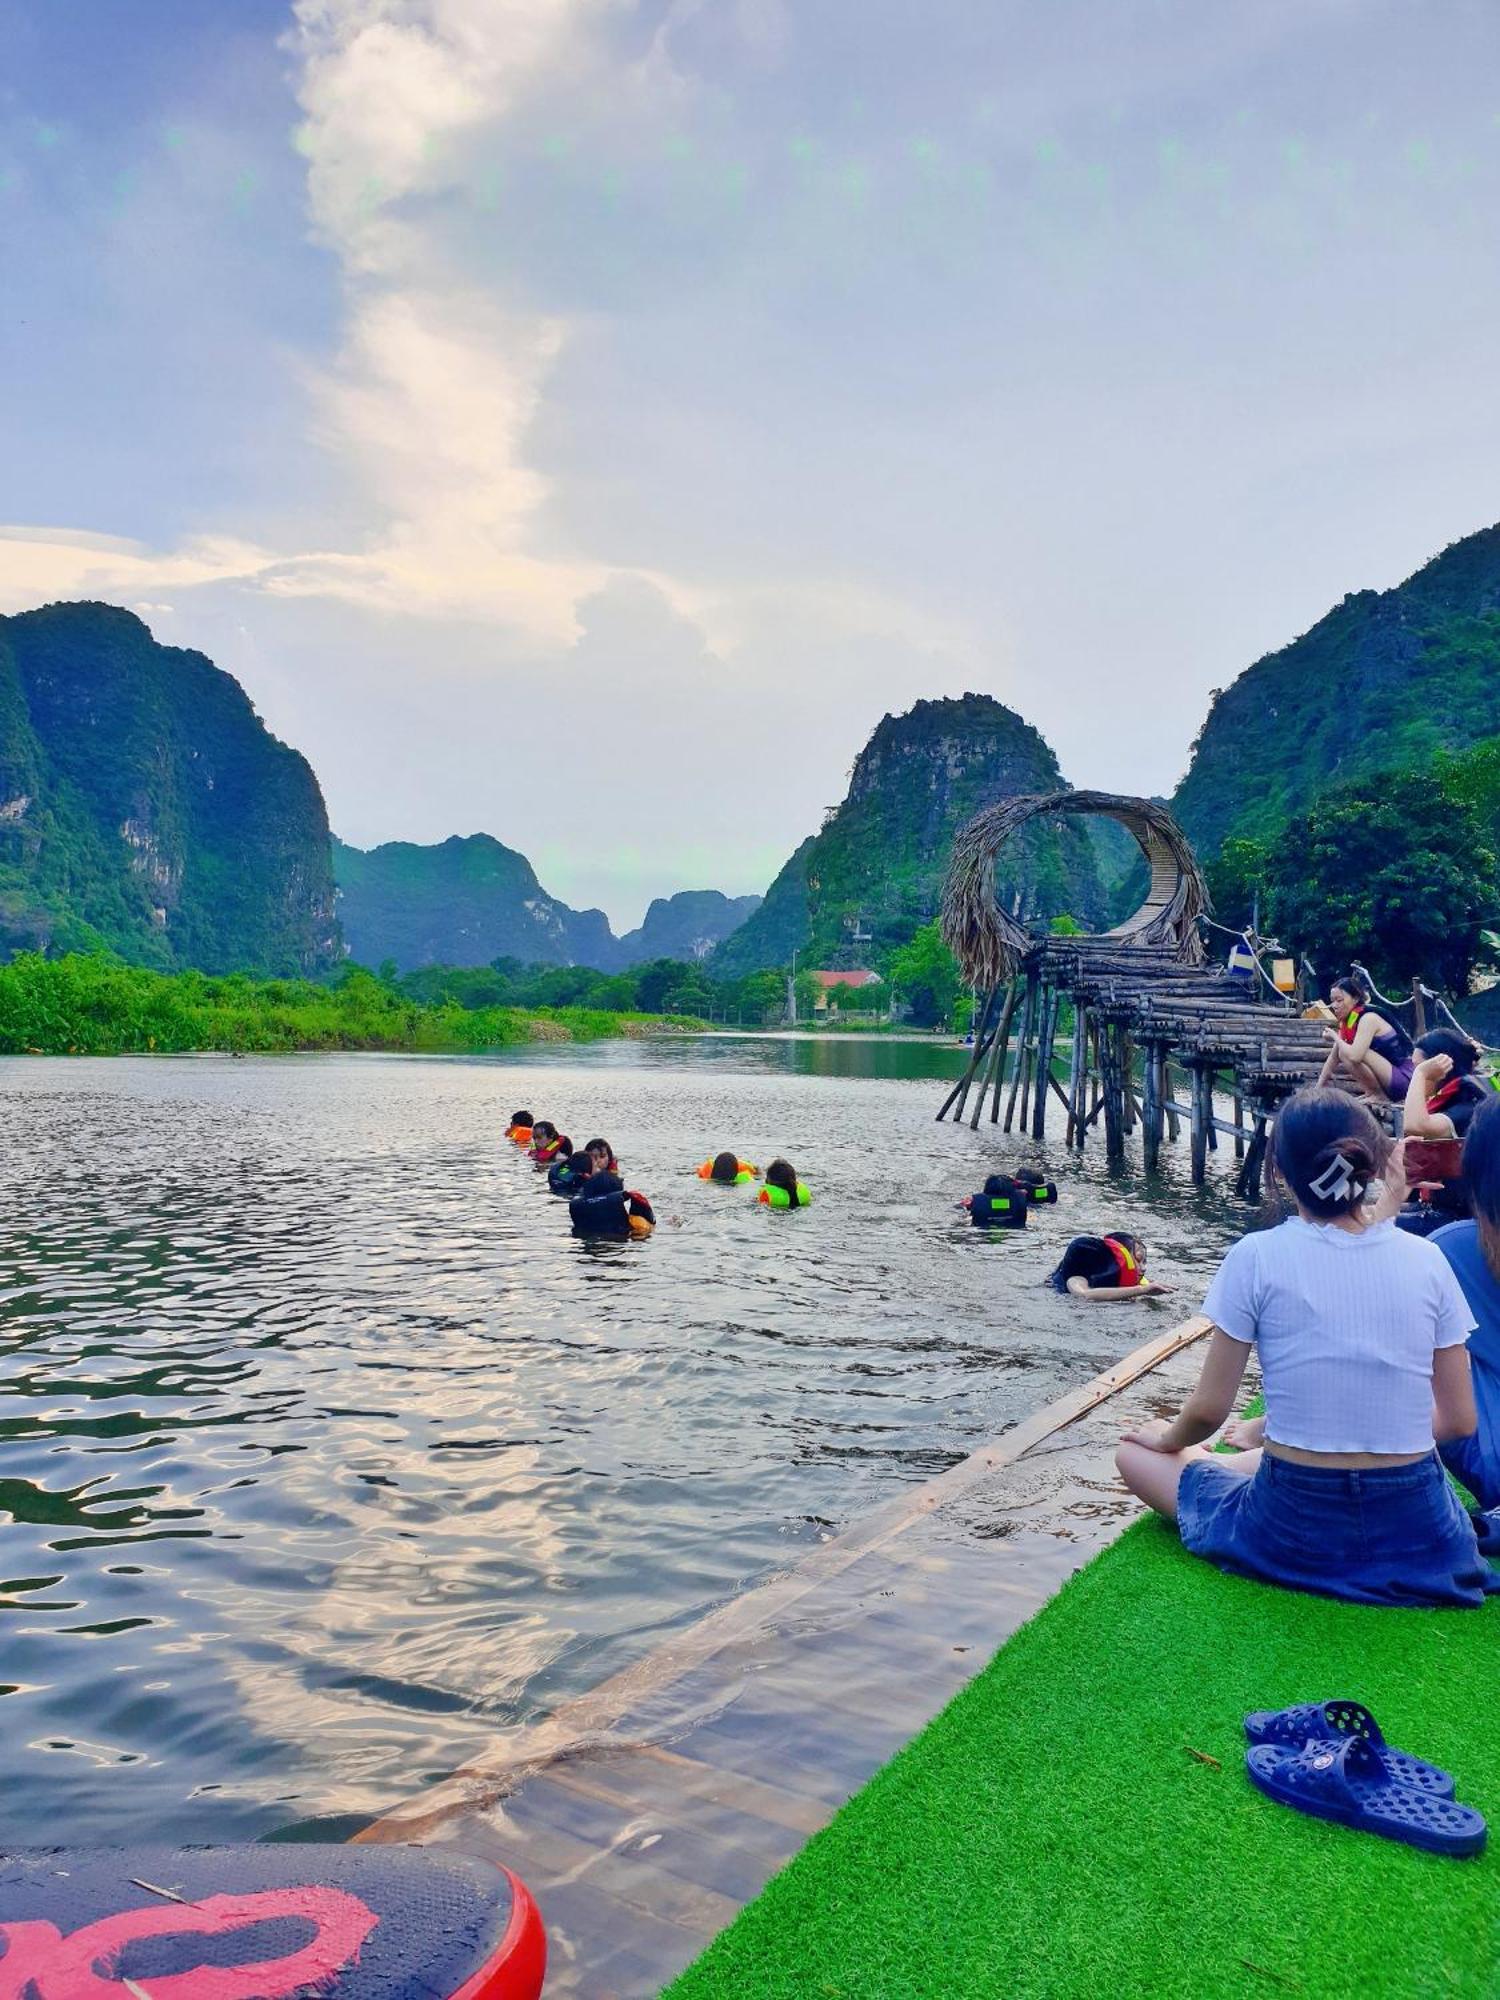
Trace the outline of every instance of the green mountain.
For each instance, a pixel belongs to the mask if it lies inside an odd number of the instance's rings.
[[[669,958],[689,962],[704,959],[714,947],[751,917],[764,900],[758,894],[730,898],[716,890],[681,891],[668,898],[656,898],[651,902],[642,925],[618,939],[617,964],[623,969],[646,961]]]
[[[338,910],[349,952],[359,962],[374,966],[391,959],[402,972],[431,964],[477,966],[507,956],[528,964],[583,965],[611,971],[618,962],[619,945],[602,910],[576,911],[545,893],[526,858],[485,833],[425,845],[393,841],[367,851],[334,841],[333,866],[338,888]]]
[[[1258,661],[1214,698],[1173,804],[1202,858],[1210,860],[1228,836],[1272,842],[1291,817],[1307,810],[1331,784],[1387,770],[1425,768],[1441,750],[1457,750],[1500,730],[1500,525],[1453,544],[1392,590],[1355,592],[1289,646]]]
[[[968,694],[961,699],[921,701],[902,717],[885,716],[856,760],[847,797],[781,869],[759,910],[714,953],[709,967],[717,976],[734,977],[764,967],[786,964],[795,948],[809,969],[875,965],[935,914],[955,833],[974,813],[1010,795],[1056,791],[1063,783],[1054,754],[1038,732],[1009,709],[986,695]],[[1088,928],[1106,921],[1107,901],[1092,840],[1084,822],[1060,820],[1028,828],[1005,850],[998,877],[999,892],[1040,917],[1070,913]]]
[[[22,949],[112,948],[127,959],[165,969],[244,970],[280,975],[315,971],[337,962],[339,950],[324,800],[307,761],[268,733],[239,684],[198,653],[162,646],[130,612],[99,603],[73,603],[0,618],[0,957]]]

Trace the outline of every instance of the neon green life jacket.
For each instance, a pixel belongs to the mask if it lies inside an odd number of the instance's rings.
[[[774,1208],[787,1209],[793,1205],[791,1197],[785,1189],[774,1185],[769,1185],[761,1189],[760,1201]],[[796,1207],[808,1207],[811,1201],[810,1191],[800,1180],[797,1184]]]

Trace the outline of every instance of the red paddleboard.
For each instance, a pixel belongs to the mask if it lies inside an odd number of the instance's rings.
[[[0,1851],[0,2000],[537,2000],[545,1975],[546,1939],[538,1909],[524,1885],[509,1871],[449,1849],[285,1844],[235,1847]]]

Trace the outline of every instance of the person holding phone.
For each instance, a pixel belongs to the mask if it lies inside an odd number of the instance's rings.
[[[1403,1106],[1406,1173],[1415,1193],[1398,1218],[1398,1226],[1410,1233],[1424,1235],[1473,1213],[1462,1165],[1465,1140],[1478,1109],[1495,1093],[1478,1071],[1480,1047],[1455,1028],[1438,1028],[1421,1037],[1414,1047],[1415,1063]]]

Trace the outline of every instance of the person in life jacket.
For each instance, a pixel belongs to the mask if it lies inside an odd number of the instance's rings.
[[[1477,1110],[1495,1094],[1478,1070],[1481,1049],[1464,1034],[1452,1028],[1438,1028],[1421,1037],[1415,1045],[1417,1061],[1405,1101],[1403,1116],[1403,1165],[1411,1195],[1396,1218],[1398,1228],[1425,1236],[1448,1223],[1471,1216],[1472,1208],[1463,1170],[1463,1147]]]
[[[1025,1229],[1027,1223],[1029,1203],[1028,1194],[1018,1178],[998,1173],[989,1176],[980,1192],[967,1198],[962,1205],[968,1211],[971,1224],[976,1228],[1015,1230]]]
[[[1352,1084],[1364,1095],[1383,1102],[1403,1103],[1410,1085],[1414,1066],[1413,1045],[1404,1028],[1374,1010],[1371,984],[1362,972],[1352,968],[1331,985],[1328,1002],[1336,1017],[1337,1027],[1327,1030],[1330,1050],[1317,1082],[1321,1086]]]
[[[599,1170],[589,1175],[569,1204],[571,1226],[574,1236],[623,1240],[650,1234],[655,1225],[654,1209],[644,1195],[625,1188],[618,1174]]]
[[[1057,1291],[1099,1302],[1128,1299],[1171,1289],[1146,1276],[1147,1247],[1140,1239],[1121,1229],[1102,1236],[1085,1235],[1073,1238],[1049,1281]]]
[[[540,1167],[546,1168],[565,1150],[571,1153],[572,1143],[557,1131],[555,1124],[548,1120],[540,1120],[533,1127],[533,1143],[528,1156]]]
[[[744,1185],[758,1178],[759,1170],[753,1164],[741,1159],[733,1151],[723,1151],[704,1161],[697,1170],[697,1175],[700,1179],[713,1181],[725,1185]]]
[[[765,1182],[757,1198],[759,1204],[775,1209],[807,1208],[811,1202],[810,1191],[798,1178],[792,1166],[784,1159],[772,1160],[765,1173]]]
[[[1026,1194],[1030,1206],[1057,1205],[1058,1191],[1056,1185],[1037,1170],[1018,1170],[1014,1177]]]
[[[570,1198],[579,1191],[592,1172],[593,1163],[586,1151],[575,1151],[569,1146],[568,1150],[559,1154],[547,1169],[548,1188],[552,1194]]]
[[[594,1171],[601,1171],[616,1174],[620,1172],[620,1164],[614,1153],[611,1145],[601,1138],[594,1138],[587,1142],[584,1150],[593,1162]]]
[[[512,1112],[506,1134],[507,1138],[522,1148],[528,1147],[532,1142],[534,1120],[531,1112],[525,1109]]]

